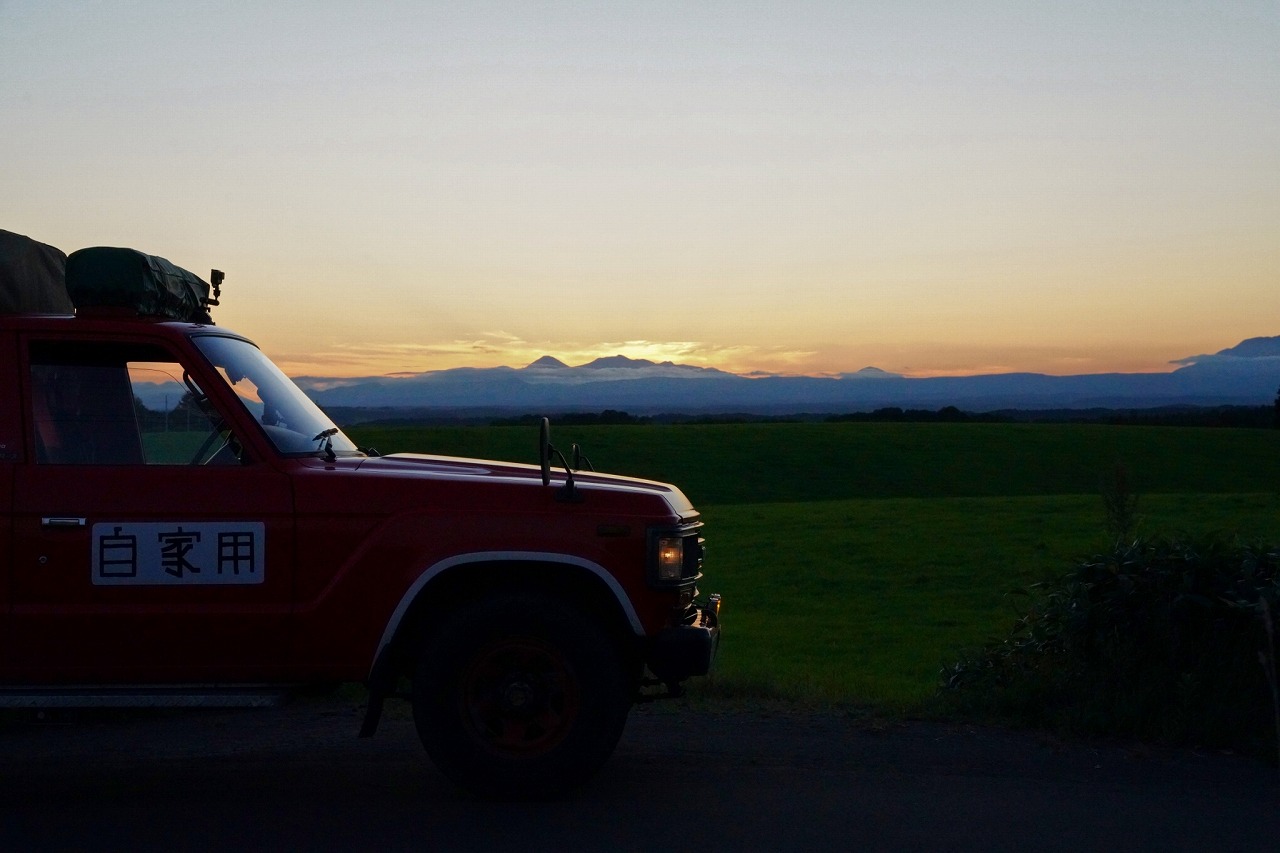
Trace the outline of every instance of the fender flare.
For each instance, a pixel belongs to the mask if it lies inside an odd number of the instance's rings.
[[[534,562],[566,565],[586,570],[603,582],[613,595],[626,616],[637,637],[645,637],[645,631],[629,598],[614,576],[597,563],[574,555],[539,551],[487,551],[455,555],[441,560],[424,570],[406,590],[389,618],[374,656],[374,666],[395,637],[406,614],[425,586],[446,571],[466,564],[505,562]]]

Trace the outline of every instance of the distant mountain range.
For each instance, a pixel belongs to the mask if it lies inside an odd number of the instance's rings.
[[[349,378],[299,377],[296,382],[324,408],[397,409],[543,413],[615,409],[637,414],[678,413],[746,413],[763,414],[871,411],[883,407],[931,409],[953,406],[968,411],[1111,408],[1130,409],[1178,406],[1261,405],[1273,402],[1280,387],[1280,336],[1253,338],[1217,353],[1192,356],[1171,362],[1179,367],[1167,373],[1115,373],[1063,376],[1028,373],[1012,373],[957,377],[909,378],[872,367],[832,377],[738,375],[717,369],[613,356],[572,367],[548,354],[524,367],[462,368],[392,376]]]

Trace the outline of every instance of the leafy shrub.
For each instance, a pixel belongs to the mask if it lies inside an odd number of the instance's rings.
[[[1211,538],[1194,541],[1159,540],[1116,543],[1111,550],[1082,561],[1057,581],[1036,585],[1026,592],[1031,604],[1006,639],[993,641],[942,670],[940,695],[948,706],[1026,723],[1083,732],[1128,735],[1168,742],[1239,748],[1255,752],[1275,749],[1274,667],[1276,650],[1268,632],[1269,613],[1280,613],[1280,548],[1233,543]]]
[[[1130,539],[1136,531],[1140,520],[1138,513],[1138,495],[1131,489],[1129,470],[1122,461],[1117,461],[1110,479],[1104,479],[1101,490],[1108,536],[1117,541]]]

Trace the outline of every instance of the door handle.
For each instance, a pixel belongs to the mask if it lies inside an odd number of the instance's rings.
[[[42,517],[41,524],[43,528],[51,529],[68,528],[80,528],[86,526],[86,518],[82,517]]]

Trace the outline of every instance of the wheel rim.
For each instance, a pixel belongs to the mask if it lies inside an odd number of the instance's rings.
[[[526,757],[545,754],[563,741],[576,722],[581,709],[578,681],[563,654],[551,645],[533,638],[503,638],[486,646],[473,657],[464,672],[461,699],[463,720],[479,743],[497,755]]]

